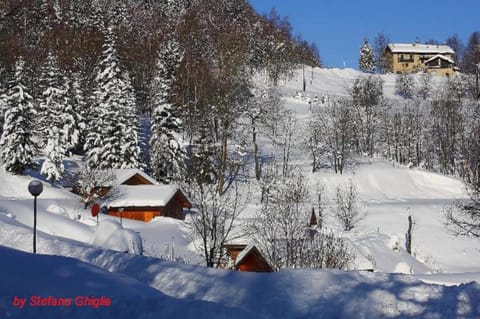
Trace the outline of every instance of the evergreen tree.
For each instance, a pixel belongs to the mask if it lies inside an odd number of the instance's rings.
[[[68,126],[74,129],[78,132],[77,146],[76,151],[83,147],[85,143],[86,128],[87,124],[86,122],[89,116],[89,105],[87,102],[86,95],[84,89],[84,82],[81,77],[80,73],[74,73],[70,74],[68,90],[68,97],[72,108],[73,114],[76,118],[74,126]],[[70,137],[74,131],[69,132]]]
[[[42,165],[41,170],[41,174],[45,176],[47,180],[51,181],[52,184],[61,178],[64,172],[63,157],[65,150],[60,143],[60,134],[57,128],[53,127],[55,128],[48,129],[48,136],[47,143],[45,149],[46,157]]]
[[[406,99],[409,99],[413,97],[415,86],[414,80],[412,76],[408,74],[398,74],[396,80],[395,87],[397,95],[401,96]]]
[[[139,152],[136,121],[131,121],[136,115],[134,95],[129,76],[120,69],[120,62],[116,48],[116,38],[111,28],[109,28],[107,34],[101,61],[97,69],[97,73],[94,83],[91,114],[97,117],[91,117],[88,124],[89,128],[86,140],[85,147],[87,162],[90,168],[108,169],[119,168],[130,168],[139,166]]]
[[[142,166],[141,153],[139,145],[138,128],[138,121],[135,94],[129,74],[126,72],[123,73],[123,79],[122,96],[124,100],[122,104],[120,105],[123,109],[122,113],[125,130],[123,133],[121,143],[120,141],[122,162],[120,168],[138,168]]]
[[[373,73],[375,70],[375,59],[374,52],[372,48],[369,44],[367,39],[366,37],[360,51],[359,68],[362,72]]]
[[[34,164],[34,158],[37,148],[34,139],[35,134],[34,130],[35,112],[33,104],[33,99],[24,83],[25,69],[24,61],[20,57],[15,66],[15,74],[9,85],[9,89],[6,96],[7,112],[6,110],[4,128],[0,141],[0,146],[2,146],[2,150],[1,154],[4,166],[7,171],[17,174],[21,174],[24,170]]]
[[[41,70],[40,83],[41,96],[39,99],[39,129],[42,133],[43,144],[47,144],[49,139],[51,139],[51,134],[48,130],[56,130],[59,135],[59,143],[62,147],[62,151],[61,155],[65,157],[70,155],[70,151],[78,144],[80,132],[78,127],[80,118],[78,114],[74,109],[70,102],[68,91],[68,80],[66,80],[58,66],[56,58],[54,54],[50,52]]]
[[[150,141],[150,161],[154,177],[161,182],[166,183],[179,179],[183,171],[184,153],[180,134],[182,123],[177,114],[177,111],[171,103],[173,95],[172,91],[172,87],[176,77],[176,73],[182,58],[178,43],[174,40],[169,40],[158,54],[156,76],[153,82],[151,96],[152,96],[153,112],[151,122],[152,131]]]

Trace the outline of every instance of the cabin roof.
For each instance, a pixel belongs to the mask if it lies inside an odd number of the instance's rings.
[[[256,250],[255,246],[251,245],[248,245],[238,254],[236,259],[235,262],[235,266],[237,266],[242,262],[245,257],[247,257],[249,253],[254,251],[254,249]]]
[[[150,176],[139,169],[113,169],[112,172],[114,173],[116,180],[116,185],[121,185],[128,181],[131,178],[137,174],[143,178],[149,183],[153,185],[157,185],[158,183],[157,181]]]
[[[176,195],[179,191],[185,200],[183,204],[185,208],[191,207],[191,203],[188,199],[178,187],[171,185],[120,185],[115,188],[115,194],[112,199],[106,203],[106,206],[110,208],[115,207],[162,207],[166,206],[175,195]]]
[[[273,269],[266,259],[254,245],[248,245],[238,254],[236,259],[235,262],[235,267],[238,267],[250,254],[254,254],[255,255],[262,261],[263,261],[270,271],[274,271]]]
[[[454,50],[448,45],[434,45],[426,44],[412,43],[414,44],[408,43],[390,43],[387,47],[393,53],[414,53],[437,54],[455,54]]]

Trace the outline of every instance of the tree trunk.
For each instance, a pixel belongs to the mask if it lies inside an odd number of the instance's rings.
[[[251,121],[252,127],[252,140],[254,147],[254,151],[255,171],[255,175],[257,180],[259,181],[261,177],[261,175],[259,161],[258,147],[257,140],[257,134],[256,129],[255,120],[253,117]]]
[[[413,219],[411,215],[409,215],[408,218],[408,222],[409,224],[408,229],[406,235],[406,249],[409,254],[412,255],[412,248],[411,250],[412,245],[412,241],[413,225]]]

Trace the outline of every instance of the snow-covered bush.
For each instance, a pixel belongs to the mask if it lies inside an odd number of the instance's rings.
[[[112,220],[105,220],[100,222],[91,240],[91,244],[93,244],[105,248],[138,255],[143,253],[142,241],[141,236],[135,231],[128,229],[124,229],[122,225],[116,221]]]
[[[311,240],[306,240],[302,252],[302,256],[300,264],[301,267],[316,268],[341,269],[346,269],[348,265],[352,263],[355,257],[346,240],[338,236],[333,231],[327,231],[315,233]]]

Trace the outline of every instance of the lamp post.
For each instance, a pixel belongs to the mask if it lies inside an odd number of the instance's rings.
[[[34,196],[34,214],[33,235],[33,253],[36,254],[36,234],[37,214],[37,196],[38,196],[42,193],[43,189],[43,184],[39,181],[31,181],[28,186],[28,189],[31,195]]]

